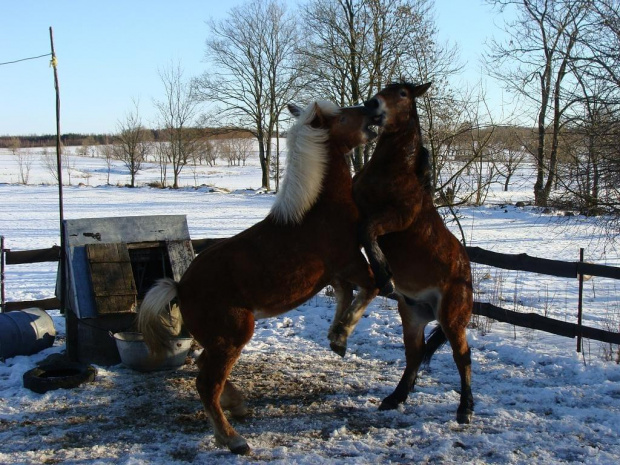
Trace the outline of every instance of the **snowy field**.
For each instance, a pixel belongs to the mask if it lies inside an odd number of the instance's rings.
[[[232,422],[253,448],[252,456],[238,458],[216,445],[194,388],[195,364],[187,364],[178,371],[141,374],[121,366],[99,367],[96,381],[72,390],[57,390],[40,396],[22,387],[22,374],[48,355],[64,350],[64,318],[51,311],[59,336],[53,347],[33,356],[18,356],[0,363],[0,463],[148,464],[189,463],[375,464],[392,463],[494,463],[498,464],[561,463],[616,464],[620,459],[620,365],[608,359],[617,357],[618,348],[585,339],[583,354],[575,353],[576,341],[478,318],[467,335],[472,348],[472,387],[476,406],[472,425],[456,424],[459,378],[448,346],[438,352],[406,404],[392,412],[378,412],[378,404],[396,386],[405,365],[399,317],[392,300],[376,298],[349,341],[349,350],[344,360],[331,352],[326,338],[336,302],[323,292],[305,304],[279,318],[261,321],[231,376],[245,392],[252,415],[243,422]],[[260,170],[255,159],[245,167],[226,167],[222,160],[215,166],[183,171],[180,190],[150,188],[144,185],[159,178],[159,167],[149,164],[138,176],[139,189],[120,188],[130,180],[126,169],[118,162],[110,169],[110,185],[106,185],[107,169],[102,159],[71,157],[71,186],[65,186],[65,218],[174,214],[186,214],[192,238],[225,237],[249,227],[267,214],[275,196],[260,191]],[[494,187],[485,206],[462,208],[459,213],[468,244],[503,253],[525,253],[538,257],[577,261],[582,246],[588,262],[620,266],[620,251],[591,218],[545,214],[532,207],[516,208],[514,202],[531,200],[531,181],[525,172],[516,178],[507,194]],[[18,165],[8,151],[0,149],[0,235],[5,235],[6,247],[15,250],[46,248],[58,243],[58,191],[37,150],[33,150],[28,186],[19,184]],[[474,265],[475,297],[515,311],[532,311],[566,321],[576,321],[577,281]],[[584,324],[619,331],[620,311],[618,282],[595,277],[585,283]],[[43,299],[54,295],[56,264],[7,266],[7,300]]]

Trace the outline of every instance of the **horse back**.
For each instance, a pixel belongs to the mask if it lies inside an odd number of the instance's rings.
[[[188,298],[191,290],[193,301],[212,302],[221,299],[231,303],[234,307],[263,312],[262,316],[274,316],[296,307],[316,294],[330,282],[338,270],[346,266],[358,249],[351,239],[356,236],[354,222],[339,222],[332,218],[339,211],[335,209],[333,215],[309,213],[303,225],[290,225],[277,224],[269,217],[235,236],[226,239],[205,250],[195,258],[179,282],[179,298],[183,310],[184,298]]]

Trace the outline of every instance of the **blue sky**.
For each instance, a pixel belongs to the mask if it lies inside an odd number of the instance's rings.
[[[187,77],[199,75],[208,68],[203,59],[208,30],[205,21],[211,17],[224,17],[230,8],[245,0],[167,0],[98,1],[38,0],[12,0],[3,2],[0,18],[0,63],[44,54],[50,52],[49,27],[53,26],[61,95],[61,132],[96,133],[115,132],[118,123],[133,107],[133,100],[139,100],[144,123],[151,126],[155,118],[152,102],[154,98],[162,98],[163,90],[157,69],[179,61]],[[0,67],[0,135],[50,134],[55,132],[55,100],[52,71],[48,57]],[[494,23],[500,23],[500,18],[481,0],[436,0],[435,9],[441,39],[458,44],[467,67],[462,80],[474,85],[480,78],[479,57],[486,39],[500,32]],[[497,92],[491,85],[488,91]]]

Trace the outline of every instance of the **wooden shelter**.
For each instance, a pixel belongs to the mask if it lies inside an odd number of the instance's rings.
[[[115,343],[110,333],[133,330],[138,306],[147,290],[160,278],[171,277],[178,281],[194,257],[194,253],[185,216],[181,215],[146,216],[74,219],[63,222],[66,245],[67,273],[66,285],[67,307],[67,349],[71,357],[83,362],[111,365],[121,361]]]

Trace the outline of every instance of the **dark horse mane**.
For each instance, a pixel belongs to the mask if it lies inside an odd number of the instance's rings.
[[[417,177],[425,192],[431,195],[434,193],[433,191],[431,170],[430,155],[429,151],[422,145],[420,145],[420,149],[416,158],[415,171],[416,177]]]
[[[431,164],[429,151],[422,144],[421,128],[419,134],[419,150],[416,157],[414,172],[425,192],[431,195],[434,194],[432,185]],[[387,85],[385,89],[401,86],[406,86],[412,88],[416,87],[419,84],[414,84],[402,79],[397,82],[392,82]]]

